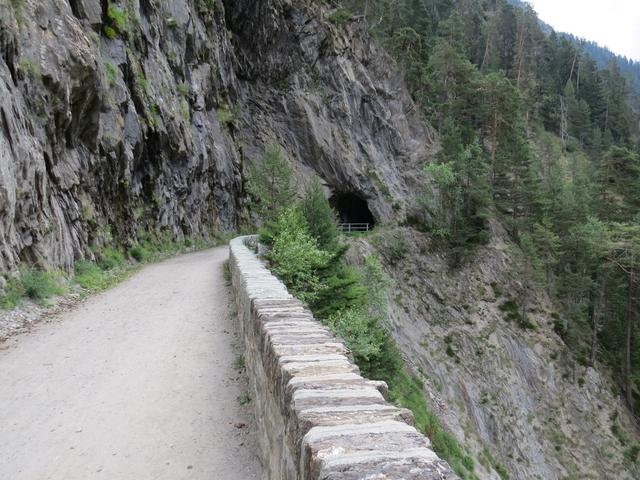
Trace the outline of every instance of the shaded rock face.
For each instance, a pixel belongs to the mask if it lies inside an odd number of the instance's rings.
[[[74,261],[91,255],[89,247],[113,243],[126,245],[135,242],[143,231],[163,232],[177,238],[234,229],[245,211],[243,170],[248,159],[258,159],[266,145],[277,142],[304,177],[316,171],[331,190],[352,192],[367,200],[376,219],[386,219],[413,209],[416,172],[431,152],[430,132],[416,116],[400,75],[394,72],[391,60],[369,39],[357,22],[339,28],[326,21],[326,7],[303,1],[246,1],[206,2],[195,0],[114,2],[124,22],[115,22],[105,0],[0,1],[0,271],[10,270],[22,261],[72,268]]]
[[[397,219],[416,210],[415,196],[421,189],[418,182],[420,168],[434,151],[433,133],[417,115],[401,75],[391,58],[367,37],[365,25],[356,21],[339,28],[324,19],[329,11],[310,2],[266,1],[229,1],[225,4],[228,24],[232,32],[244,94],[250,97],[243,110],[250,128],[242,132],[248,157],[256,157],[265,142],[275,137],[295,162],[319,174],[332,192],[355,194],[365,200],[377,220]]]
[[[233,90],[234,77],[215,67],[219,64],[234,65],[222,21],[202,19],[187,2],[164,2],[160,8],[149,2],[131,2],[121,6],[127,25],[111,40],[102,31],[102,24],[108,24],[106,4],[95,0],[17,2],[0,4],[0,187],[0,270],[6,270],[23,261],[72,267],[73,261],[86,256],[89,246],[113,242],[126,243],[135,239],[140,229],[166,230],[173,236],[204,234],[217,229],[229,229],[235,225],[242,186],[240,161],[231,130],[220,126],[216,113],[216,105]]]

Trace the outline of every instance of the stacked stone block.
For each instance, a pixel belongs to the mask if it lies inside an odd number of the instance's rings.
[[[446,463],[431,450],[429,440],[413,427],[411,411],[391,405],[385,398],[386,383],[364,379],[351,359],[347,348],[328,329],[315,319],[304,305],[289,294],[286,288],[265,266],[246,244],[256,241],[255,237],[239,237],[230,242],[230,266],[245,348],[245,362],[249,376],[265,478],[272,480],[398,480],[403,479],[448,480],[457,478]]]

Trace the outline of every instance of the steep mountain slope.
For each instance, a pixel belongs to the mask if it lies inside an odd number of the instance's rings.
[[[428,157],[429,132],[411,112],[413,107],[400,76],[387,66],[393,63],[356,24],[340,30],[324,19],[327,9],[304,2],[244,2],[192,1],[156,2],[148,0],[113,3],[98,0],[48,1],[0,1],[0,122],[0,217],[1,271],[16,267],[19,261],[72,267],[74,261],[92,255],[88,247],[135,242],[146,231],[192,237],[237,227],[243,213],[243,169],[247,159],[258,157],[268,143],[280,143],[293,160],[317,170],[331,186],[374,199],[371,207],[380,219],[389,218],[394,201],[404,204],[415,170]]]
[[[536,290],[526,311],[527,323],[522,322],[507,306],[520,297],[525,287],[519,274],[522,257],[509,243],[500,225],[495,225],[494,240],[479,251],[476,259],[460,268],[451,269],[449,252],[429,236],[407,228],[380,230],[355,242],[352,258],[357,262],[374,251],[384,260],[393,279],[390,327],[413,372],[424,381],[426,395],[433,410],[476,459],[476,474],[484,478],[541,479],[634,479],[639,473],[637,467],[624,456],[637,434],[634,420],[607,375],[579,362],[553,329],[557,312],[544,291]]]

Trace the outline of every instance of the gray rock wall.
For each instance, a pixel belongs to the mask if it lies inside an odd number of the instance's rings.
[[[75,261],[92,256],[92,250],[107,245],[131,245],[150,232],[179,238],[235,229],[246,216],[245,172],[247,162],[259,159],[267,144],[278,144],[303,178],[315,171],[333,191],[353,191],[367,200],[377,220],[399,219],[416,204],[412,197],[419,193],[419,171],[434,149],[430,130],[420,119],[392,60],[371,40],[364,25],[356,21],[338,28],[326,19],[330,5],[308,0],[111,0],[0,0],[0,274],[25,262],[71,269]],[[108,11],[115,6],[124,18],[124,25],[116,29]]]
[[[245,346],[245,362],[250,380],[250,393],[256,417],[265,478],[276,480],[340,480],[369,478],[440,480],[457,478],[446,463],[431,450],[429,440],[410,425],[412,417],[410,412],[392,405],[384,399],[385,383],[364,379],[350,358],[346,347],[315,319],[302,303],[292,297],[282,283],[272,275],[245,243],[256,237],[239,237],[230,242],[230,267]]]

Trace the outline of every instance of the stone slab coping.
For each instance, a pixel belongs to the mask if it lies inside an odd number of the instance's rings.
[[[362,479],[397,480],[450,480],[458,478],[447,464],[432,451],[430,441],[412,426],[412,413],[385,400],[387,390],[385,382],[371,381],[360,376],[358,368],[353,362],[346,346],[323,325],[314,319],[308,309],[288,292],[285,285],[273,275],[247,244],[257,245],[256,236],[234,238],[230,243],[230,262],[236,295],[250,307],[250,325],[242,325],[254,332],[270,391],[284,418],[287,447],[293,458],[298,460],[293,478],[304,480],[351,480]],[[277,439],[282,432],[265,432]]]

